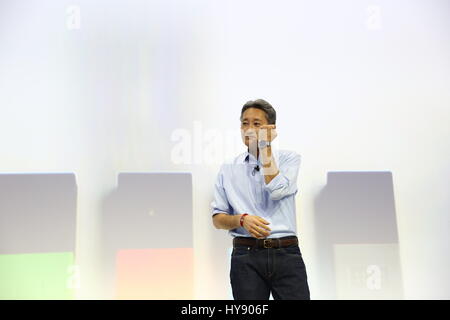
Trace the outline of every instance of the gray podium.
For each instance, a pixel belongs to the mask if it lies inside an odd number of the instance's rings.
[[[319,259],[320,298],[331,299],[401,299],[403,295],[396,216],[392,176],[391,172],[328,172],[327,183],[315,201],[315,227],[317,248]]]

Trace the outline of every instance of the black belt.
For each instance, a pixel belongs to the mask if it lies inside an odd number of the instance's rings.
[[[259,239],[248,237],[235,237],[233,240],[233,247],[242,246],[252,247],[257,248],[280,248],[287,247],[295,245],[298,245],[298,238],[295,236],[291,236],[287,237],[279,238]]]

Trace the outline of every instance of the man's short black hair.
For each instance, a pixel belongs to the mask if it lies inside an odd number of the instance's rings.
[[[262,99],[258,99],[253,101],[252,100],[247,102],[243,107],[241,111],[241,121],[242,119],[243,114],[247,109],[252,108],[254,108],[259,109],[265,112],[266,116],[266,118],[269,124],[275,124],[276,122],[276,112],[272,105],[270,104],[266,101]]]

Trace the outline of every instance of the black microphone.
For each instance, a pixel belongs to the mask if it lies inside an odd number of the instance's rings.
[[[253,168],[252,173],[253,177],[254,176],[256,171],[260,172],[259,171],[260,169],[259,165],[257,165]]]

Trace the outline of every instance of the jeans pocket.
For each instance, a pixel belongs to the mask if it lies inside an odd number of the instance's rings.
[[[301,256],[301,254],[299,246],[289,246],[291,247],[287,247],[283,248],[284,253],[290,255],[294,255]]]
[[[241,257],[249,255],[250,251],[251,250],[247,247],[235,247],[234,249],[233,247],[232,257]]]

